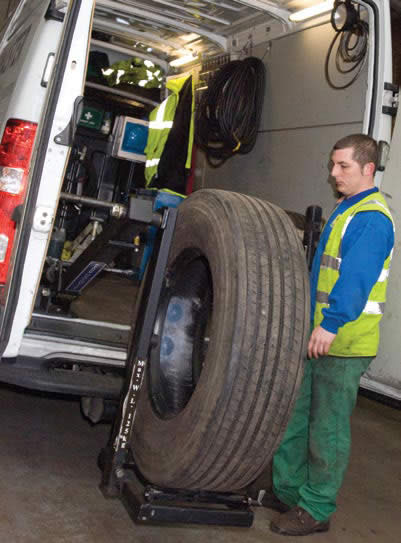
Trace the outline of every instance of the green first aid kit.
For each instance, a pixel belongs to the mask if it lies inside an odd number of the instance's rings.
[[[79,125],[84,127],[89,128],[96,130],[99,130],[102,124],[103,119],[104,115],[104,110],[99,109],[92,107],[84,107],[79,123]]]

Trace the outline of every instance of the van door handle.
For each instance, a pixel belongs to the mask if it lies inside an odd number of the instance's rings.
[[[41,86],[46,88],[50,79],[50,78],[53,68],[55,60],[55,53],[49,53],[46,62],[41,81]]]

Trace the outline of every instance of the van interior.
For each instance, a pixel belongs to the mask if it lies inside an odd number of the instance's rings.
[[[291,1],[269,2],[226,0],[122,2],[98,0],[96,4],[86,78],[79,119],[62,188],[58,210],[28,333],[40,333],[126,347],[133,318],[135,303],[152,246],[152,227],[125,219],[113,217],[113,204],[126,206],[131,195],[156,202],[160,187],[147,185],[145,177],[146,126],[151,112],[167,95],[165,83],[183,75],[192,75],[195,116],[195,144],[181,195],[186,196],[197,189],[216,188],[236,191],[265,199],[288,210],[302,231],[306,207],[320,205],[326,218],[333,204],[333,195],[327,170],[328,154],[333,142],[347,133],[360,132],[373,122],[376,104],[375,53],[377,45],[373,39],[374,13],[368,5],[353,4],[359,23],[358,31],[348,43],[345,32],[335,30],[330,21],[330,11],[299,23],[291,22],[288,17],[298,11]],[[212,150],[203,148],[199,136],[203,119],[197,114],[206,91],[212,87],[220,70],[231,61],[243,61],[256,57],[264,67],[264,87],[259,90],[260,117],[254,144],[248,153],[237,152],[217,165]],[[54,363],[65,364],[65,358],[55,353]],[[238,102],[247,102],[247,96],[237,96]]]

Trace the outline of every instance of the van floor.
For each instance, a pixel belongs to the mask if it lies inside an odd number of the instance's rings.
[[[90,426],[81,416],[78,401],[31,394],[2,386],[0,393],[0,476],[1,483],[0,504],[0,541],[11,543],[156,543],[205,543],[211,541],[218,543],[286,543],[299,541],[299,538],[278,536],[269,530],[269,522],[275,513],[265,508],[256,508],[254,525],[250,528],[190,526],[154,526],[134,525],[119,500],[106,500],[98,489],[100,473],[97,467],[97,454],[106,441],[109,429],[107,425]],[[332,526],[328,533],[302,537],[302,543],[365,543],[374,542],[399,543],[401,531],[401,411],[360,396],[353,420],[353,447],[350,467],[338,500],[338,509],[332,520]]]
[[[139,287],[137,283],[128,278],[110,273],[104,273],[96,278],[83,290],[82,294],[71,303],[70,310],[73,315],[79,318],[98,321],[109,322],[116,324],[129,325],[131,322]]]

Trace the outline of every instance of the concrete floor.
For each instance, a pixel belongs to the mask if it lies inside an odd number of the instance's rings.
[[[0,542],[15,543],[148,543],[152,542],[201,543],[208,541],[238,543],[289,543],[300,539],[272,534],[269,529],[269,521],[275,513],[263,508],[257,508],[253,527],[249,529],[187,526],[183,527],[134,526],[119,500],[105,500],[98,489],[100,476],[96,463],[97,453],[106,442],[108,427],[100,425],[93,427],[83,420],[76,401],[43,397],[0,387]],[[302,538],[302,543],[343,543],[374,542],[401,543],[401,412],[360,397],[353,421],[354,441],[351,465],[338,501],[338,510],[333,518],[331,532]]]

